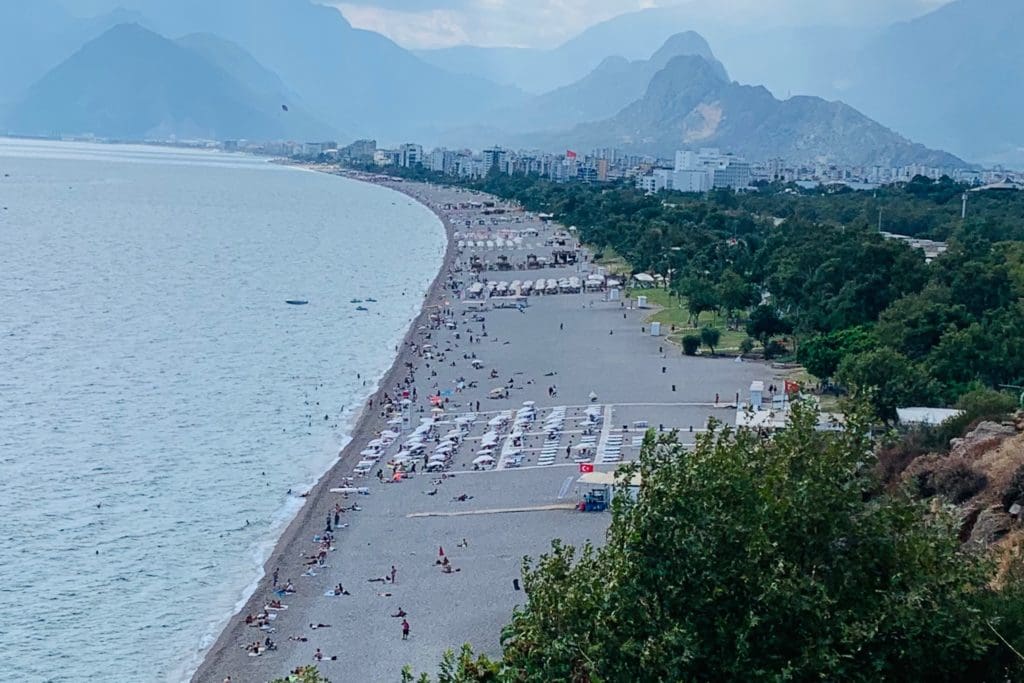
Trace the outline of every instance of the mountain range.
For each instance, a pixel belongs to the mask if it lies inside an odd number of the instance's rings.
[[[700,147],[721,147],[757,161],[778,158],[808,163],[898,166],[915,163],[926,165],[964,167],[964,161],[944,152],[935,151],[913,143],[844,104],[806,95],[778,101],[765,87],[741,85],[724,78],[713,64],[698,56],[676,56],[654,76],[643,97],[606,120],[581,124],[557,136],[558,142],[585,149],[600,146],[612,146],[643,154],[666,156],[669,150]],[[554,142],[530,135],[530,140],[550,147]]]
[[[845,27],[772,26],[771,13],[762,9],[764,42],[739,50],[721,16],[704,1],[631,13],[600,23],[554,49],[472,48],[411,52],[378,33],[353,28],[339,11],[310,0],[177,0],[94,0],[98,15],[83,19],[67,13],[57,0],[0,3],[0,129],[18,134],[93,133],[108,137],[377,138],[387,144],[407,141],[479,146],[503,142],[560,151],[567,146],[615,146],[667,156],[679,146],[717,145],[755,159],[780,156],[792,161],[883,162],[931,163],[956,158],[912,143],[892,130],[975,159],[1024,157],[1021,131],[1000,112],[1019,111],[1020,92],[993,82],[1009,83],[1024,62],[1020,45],[1004,48],[1024,19],[1018,0],[957,0],[929,14],[883,28],[855,22]],[[766,88],[735,83],[702,36],[689,29],[700,25],[723,44],[730,72],[752,73],[750,51],[760,52],[759,69],[776,94],[787,79],[837,102],[811,97],[776,97]],[[983,49],[970,31],[953,41],[955,26],[974,28],[1003,60],[980,60]],[[889,15],[901,17],[916,0],[894,0]],[[812,0],[799,0],[811,21],[817,16]],[[833,47],[841,62],[813,53]],[[1003,13],[1001,22],[981,10],[988,5]],[[933,59],[914,58],[921,45]],[[859,12],[857,0],[836,0]]]

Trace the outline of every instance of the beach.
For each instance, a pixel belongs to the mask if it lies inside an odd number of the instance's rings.
[[[197,682],[266,681],[313,663],[333,681],[384,681],[397,679],[404,665],[432,673],[444,650],[470,643],[479,651],[499,655],[499,629],[526,599],[518,584],[523,556],[537,557],[556,538],[570,544],[601,543],[609,521],[608,512],[577,513],[579,462],[607,471],[637,456],[645,428],[674,429],[690,444],[711,418],[733,423],[736,399],[744,399],[751,381],[778,379],[767,365],[728,358],[686,357],[661,336],[651,336],[646,320],[651,311],[609,294],[609,287],[571,286],[599,273],[573,236],[559,227],[498,200],[458,189],[360,176],[398,190],[430,207],[443,220],[450,240],[445,262],[371,404],[365,407],[338,462],[307,495],[306,504],[281,537],[250,600],[229,623],[192,679]],[[405,454],[411,431],[424,420],[432,420],[429,442],[434,447],[450,429],[461,432],[438,472],[423,472],[427,457],[404,455],[420,467],[397,480],[385,463]],[[570,283],[545,294],[469,295],[472,284],[540,280]],[[372,467],[354,471],[371,443],[393,430]],[[385,395],[398,407],[406,393],[410,402],[398,411],[382,416]],[[275,649],[250,653],[245,646],[270,638]],[[274,571],[279,589],[291,583],[294,592],[274,593]],[[316,540],[330,524],[333,540]],[[409,639],[402,639],[402,620],[409,624]]]

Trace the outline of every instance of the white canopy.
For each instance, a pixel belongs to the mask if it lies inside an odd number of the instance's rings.
[[[493,464],[494,460],[493,456],[487,455],[481,455],[473,460],[473,465],[489,464]]]

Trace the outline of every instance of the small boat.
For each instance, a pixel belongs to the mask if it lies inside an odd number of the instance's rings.
[[[358,311],[366,311],[370,310],[366,307],[362,306],[357,306],[356,309]]]
[[[354,298],[350,300],[350,303],[354,303],[356,304],[364,302],[360,299],[356,299]]]
[[[290,305],[304,305],[308,304],[308,300],[286,300],[286,303]]]

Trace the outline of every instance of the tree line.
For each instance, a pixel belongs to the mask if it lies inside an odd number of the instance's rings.
[[[755,192],[714,191],[704,195],[665,192],[650,196],[626,184],[555,183],[533,176],[494,174],[465,184],[475,189],[520,202],[527,210],[551,213],[564,225],[575,226],[581,239],[598,250],[611,249],[626,259],[634,271],[661,274],[694,314],[718,310],[735,321],[745,318],[747,333],[761,341],[767,353],[788,351],[772,341],[786,336],[790,352],[817,378],[870,394],[879,419],[892,420],[899,405],[950,405],[972,389],[1022,384],[1024,374],[1024,193],[1009,191],[972,192],[967,220],[960,220],[962,194],[968,189],[946,178],[936,181],[919,177],[910,182],[869,191],[803,190],[793,186],[765,185]],[[877,215],[880,208],[889,231],[947,239],[948,249],[931,262],[906,242],[884,237],[878,230]]]

